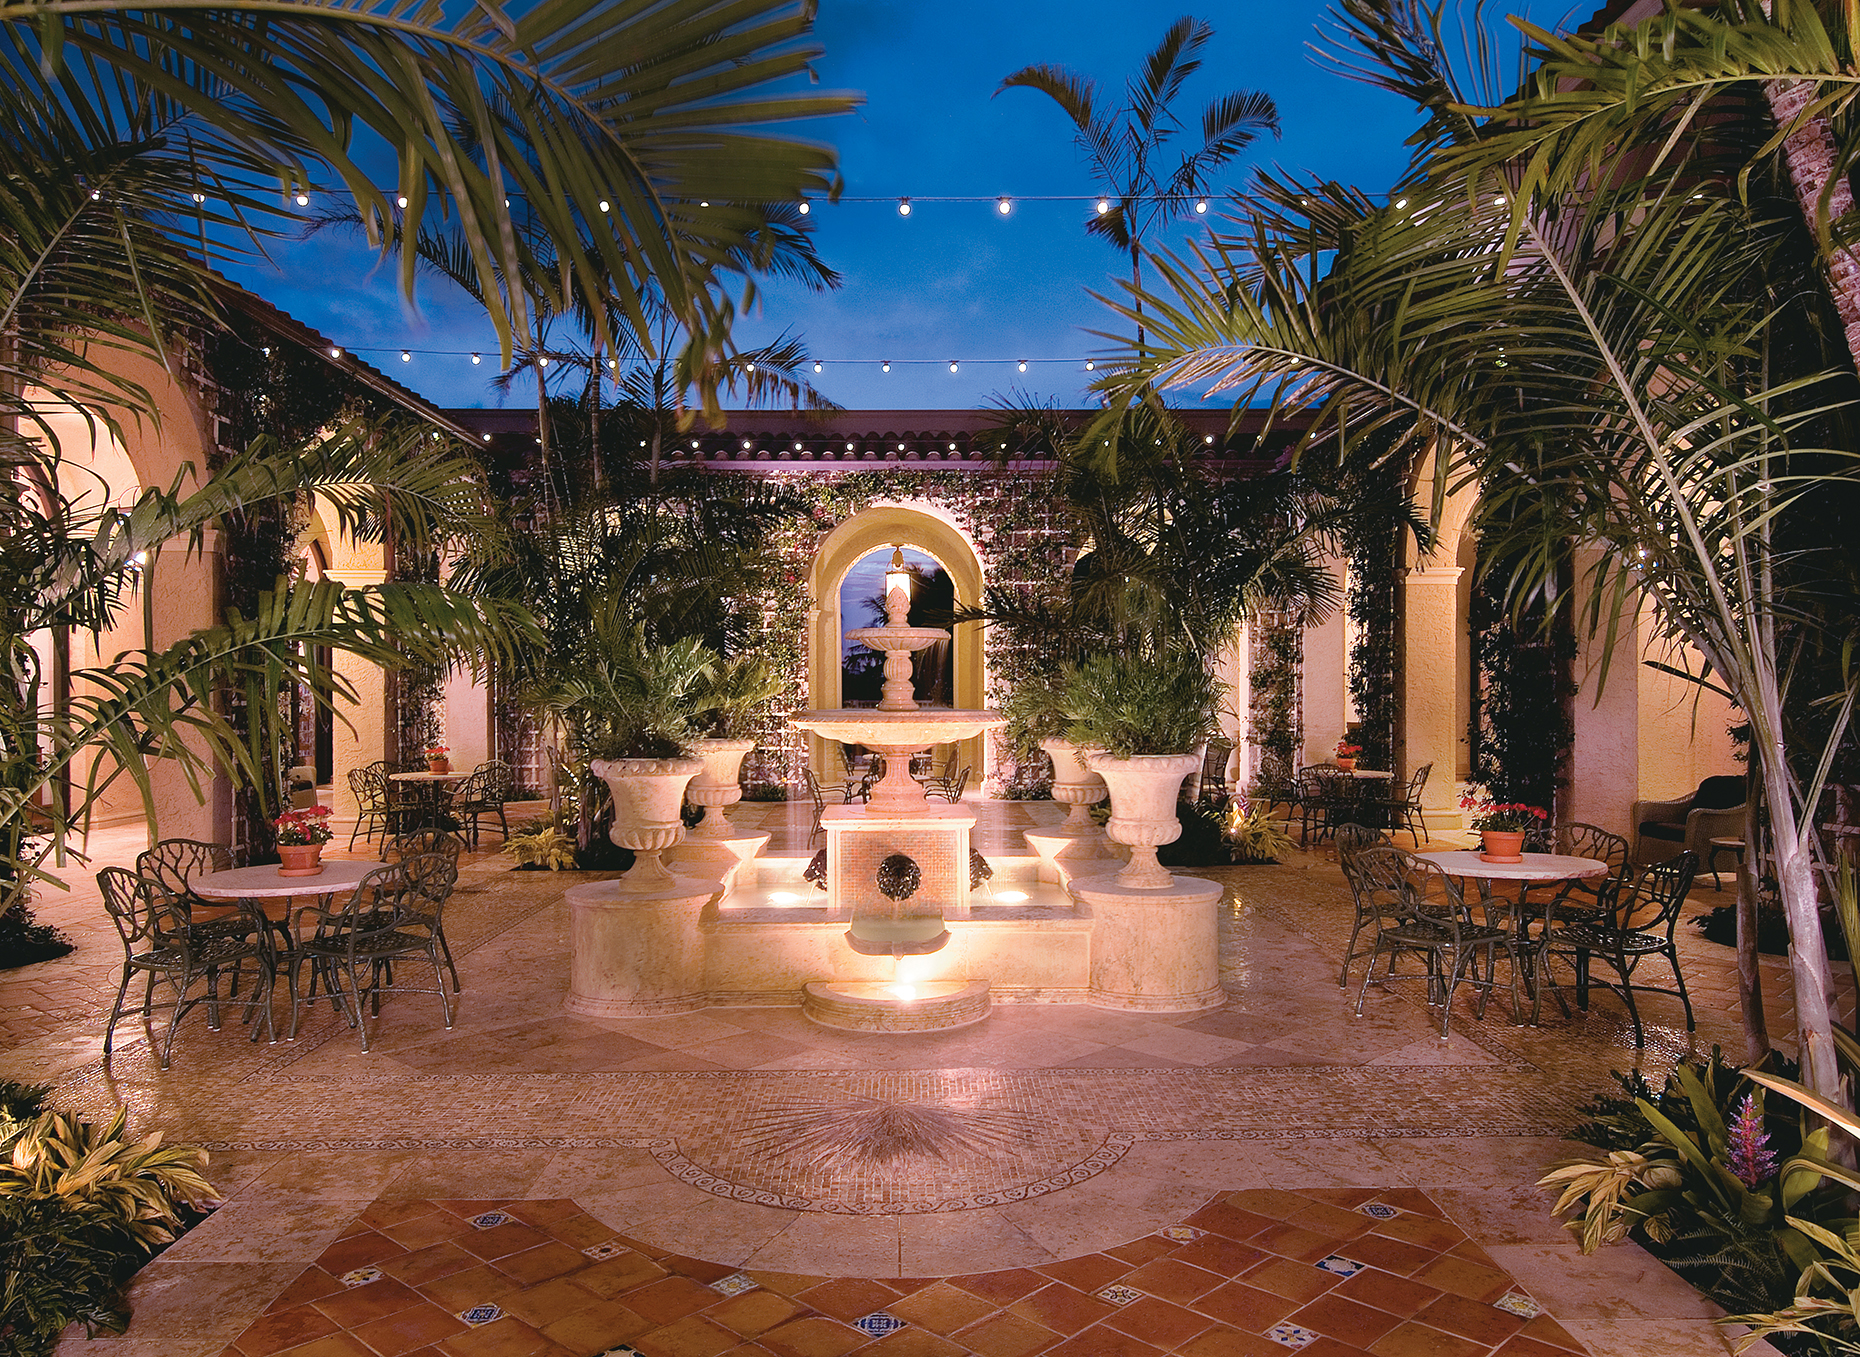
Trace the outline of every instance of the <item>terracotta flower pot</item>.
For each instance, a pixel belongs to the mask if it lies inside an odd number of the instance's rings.
[[[1357,761],[1356,757],[1345,757],[1339,756],[1334,759],[1335,766],[1341,771],[1348,772],[1353,772],[1356,766]]]
[[[430,774],[443,774],[451,772],[451,766],[449,758],[429,759],[427,765]]]
[[[1483,851],[1481,855],[1483,859],[1491,862],[1514,863],[1521,861],[1525,834],[1521,831],[1481,830],[1481,836]]]
[[[286,877],[308,877],[320,874],[324,868],[319,858],[324,846],[321,842],[302,845],[277,845],[281,861],[279,875]]]
[[[696,741],[695,754],[702,764],[702,771],[693,778],[686,793],[687,800],[705,809],[704,817],[692,832],[695,837],[718,838],[731,836],[734,828],[727,817],[727,808],[742,800],[740,780],[742,762],[755,745],[754,740],[707,738]]]
[[[666,886],[675,878],[659,859],[662,851],[679,843],[685,835],[681,815],[686,786],[704,767],[697,758],[594,760],[590,770],[609,785],[615,811],[610,837],[615,844],[635,851],[637,861],[622,879],[624,889],[644,891]]]
[[[1200,757],[1194,753],[1121,757],[1095,752],[1085,758],[1089,767],[1103,778],[1108,786],[1112,813],[1106,828],[1109,837],[1132,848],[1130,863],[1114,876],[1119,885],[1141,889],[1167,889],[1175,883],[1172,874],[1158,863],[1156,849],[1179,838],[1182,828],[1175,814],[1176,801],[1185,778],[1199,767]]]

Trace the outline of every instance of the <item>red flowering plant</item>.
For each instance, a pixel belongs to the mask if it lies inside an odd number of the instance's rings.
[[[328,843],[334,835],[328,821],[332,813],[329,807],[319,805],[286,811],[273,822],[277,844],[284,846],[303,846]]]
[[[1346,740],[1340,740],[1335,749],[1335,756],[1339,758],[1353,758],[1360,754],[1362,746],[1350,743]]]
[[[450,747],[442,745],[426,746],[425,756],[429,761],[448,757]]]
[[[1461,810],[1473,812],[1469,821],[1471,829],[1481,832],[1527,833],[1549,819],[1546,809],[1523,803],[1499,803],[1492,801],[1488,795],[1469,788],[1461,793],[1459,804]]]

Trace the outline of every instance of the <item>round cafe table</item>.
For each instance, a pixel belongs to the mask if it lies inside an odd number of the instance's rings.
[[[404,784],[416,791],[421,802],[423,819],[419,827],[441,828],[441,792],[456,783],[464,781],[470,774],[466,772],[435,773],[428,771],[393,773],[389,775],[391,781]]]

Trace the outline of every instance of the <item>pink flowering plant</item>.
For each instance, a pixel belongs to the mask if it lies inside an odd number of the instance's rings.
[[[425,757],[430,760],[444,758],[449,755],[449,747],[441,745],[426,746]]]
[[[319,805],[284,812],[273,822],[277,843],[282,846],[305,846],[327,843],[333,838],[333,832],[329,824],[331,812],[328,807]]]
[[[1354,758],[1361,753],[1362,746],[1350,743],[1346,740],[1339,740],[1335,750],[1335,756],[1339,758]]]
[[[1470,827],[1476,831],[1488,831],[1508,833],[1528,832],[1547,822],[1549,813],[1543,808],[1523,803],[1497,803],[1483,792],[1468,788],[1460,797],[1459,806],[1462,811],[1471,812]]]

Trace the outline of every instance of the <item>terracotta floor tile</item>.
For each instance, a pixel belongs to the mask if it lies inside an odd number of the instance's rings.
[[[424,1199],[389,1200],[385,1199],[372,1203],[360,1213],[358,1219],[361,1224],[378,1230],[433,1214],[441,1209],[435,1203]]]
[[[339,1332],[287,1350],[276,1357],[375,1357],[373,1351],[359,1339],[347,1332]]]
[[[750,1270],[745,1270],[745,1274],[757,1282],[759,1286],[785,1296],[792,1296],[821,1283],[824,1279],[818,1276]]]
[[[1180,1247],[1176,1242],[1164,1239],[1156,1235],[1150,1235],[1104,1251],[1110,1256],[1128,1262],[1133,1266],[1139,1266],[1170,1254]]]
[[[1087,1292],[1094,1291],[1132,1271],[1133,1263],[1103,1253],[1099,1253],[1038,1266],[1038,1271],[1053,1279]]]
[[[552,1357],[565,1351],[530,1326],[509,1316],[441,1340],[436,1346],[453,1357],[545,1357]]]
[[[1312,1265],[1281,1258],[1272,1258],[1244,1274],[1241,1279],[1249,1286],[1274,1293],[1300,1303],[1308,1303],[1333,1288],[1341,1279]]]
[[[1467,1240],[1464,1232],[1448,1221],[1417,1214],[1403,1214],[1375,1224],[1374,1234],[1395,1239],[1444,1252]]]
[[[1408,1243],[1371,1234],[1359,1237],[1350,1241],[1350,1257],[1369,1265],[1397,1275],[1411,1275],[1441,1256],[1436,1252]]]
[[[1289,1350],[1261,1336],[1244,1332],[1222,1325],[1218,1325],[1178,1348],[1181,1357],[1284,1357]]]
[[[1443,1293],[1436,1288],[1374,1268],[1369,1268],[1349,1278],[1335,1288],[1333,1293],[1407,1319]]]
[[[1328,1202],[1316,1201],[1291,1218],[1289,1223],[1342,1239],[1349,1239],[1366,1232],[1379,1222],[1363,1214]]]
[[[552,1237],[579,1249],[604,1242],[615,1237],[611,1227],[590,1216],[579,1213],[565,1218],[537,1226]]]
[[[580,1206],[570,1199],[548,1199],[542,1200],[513,1202],[506,1207],[507,1212],[525,1223],[540,1229],[546,1229],[553,1223],[583,1214]]]
[[[662,1325],[702,1310],[720,1299],[718,1293],[685,1277],[671,1276],[624,1293],[625,1304],[646,1318]]]
[[[730,1266],[677,1254],[668,1254],[658,1260],[660,1265],[679,1275],[687,1276],[705,1285],[734,1273],[737,1269]]]
[[[1101,1326],[1114,1328],[1135,1336],[1166,1350],[1171,1350],[1212,1326],[1216,1321],[1210,1316],[1197,1313],[1153,1296],[1148,1296],[1123,1307],[1101,1322]]]
[[[1353,1187],[1349,1188],[1302,1188],[1299,1194],[1314,1200],[1351,1210],[1365,1203],[1380,1199],[1382,1189],[1370,1187]]]
[[[1402,1187],[1382,1190],[1374,1199],[1406,1211],[1444,1219],[1444,1212],[1426,1193],[1416,1188]]]
[[[1246,1240],[1272,1225],[1278,1218],[1240,1208],[1229,1200],[1212,1203],[1186,1218],[1185,1223],[1236,1240]]]
[[[1342,1249],[1342,1242],[1334,1236],[1291,1224],[1281,1224],[1267,1228],[1250,1241],[1254,1246],[1267,1252],[1306,1263],[1313,1263]]]
[[[1565,1330],[1562,1325],[1546,1314],[1541,1314],[1528,1322],[1522,1335],[1553,1346],[1576,1352],[1586,1352],[1584,1345]]]
[[[717,1357],[740,1344],[740,1336],[701,1315],[691,1315],[673,1323],[649,1331],[631,1340],[632,1346],[647,1357]]]
[[[496,1267],[527,1286],[577,1270],[590,1264],[589,1258],[578,1250],[551,1238],[533,1248],[499,1258],[495,1262]]]
[[[1292,1323],[1360,1348],[1393,1329],[1402,1322],[1398,1317],[1339,1296],[1333,1292],[1300,1309],[1289,1317]]]
[[[1489,1302],[1502,1296],[1514,1283],[1506,1273],[1444,1255],[1415,1274],[1415,1279],[1448,1292],[1475,1300]]]
[[[1467,1239],[1447,1251],[1448,1255],[1465,1259],[1486,1266],[1494,1267],[1498,1266],[1489,1254],[1477,1244]]]
[[[1431,1303],[1413,1317],[1420,1322],[1488,1345],[1494,1345],[1521,1331],[1526,1323],[1525,1319],[1489,1305],[1479,1303],[1458,1295],[1448,1294]]]
[[[901,1277],[893,1278],[887,1277],[884,1284],[894,1290],[901,1296],[909,1296],[944,1279],[937,1277],[909,1278]]]
[[[434,1211],[412,1219],[380,1227],[380,1232],[409,1250],[415,1250],[470,1232],[474,1228],[447,1212]]]
[[[1223,1276],[1171,1258],[1161,1258],[1134,1271],[1122,1279],[1123,1283],[1163,1299],[1185,1304],[1212,1290],[1226,1280]]]
[[[283,1293],[267,1307],[267,1313],[292,1308],[342,1289],[342,1283],[319,1267],[312,1266],[304,1271]]]
[[[1236,1277],[1265,1258],[1264,1251],[1217,1234],[1209,1234],[1201,1239],[1185,1245],[1169,1256],[1176,1261],[1207,1269],[1225,1277]]]
[[[834,1320],[819,1316],[812,1316],[792,1321],[766,1333],[757,1341],[778,1357],[839,1357],[869,1342],[866,1335]]]
[[[954,1334],[953,1338],[982,1357],[1026,1357],[1042,1351],[1061,1338],[1054,1331],[1018,1315],[999,1314]]]
[[[342,1328],[356,1328],[367,1322],[399,1311],[421,1302],[419,1293],[394,1278],[384,1276],[375,1282],[350,1288],[320,1298],[313,1304]]]
[[[465,1200],[447,1199],[440,1199],[433,1202],[434,1206],[447,1210],[464,1219],[500,1209],[510,1203],[507,1199]]]
[[[370,1230],[332,1244],[317,1258],[317,1264],[332,1275],[338,1277],[356,1268],[377,1264],[409,1251],[403,1246],[386,1235]]]
[[[1321,1336],[1316,1340],[1300,1350],[1302,1357],[1372,1357],[1363,1349],[1328,1336]]]
[[[943,1282],[938,1282],[887,1305],[890,1312],[911,1323],[944,1335],[950,1334],[997,1310],[996,1304]]]
[[[357,1327],[354,1333],[381,1357],[396,1357],[464,1330],[467,1326],[452,1314],[428,1302],[421,1302],[399,1312]]]
[[[1411,1322],[1405,1322],[1389,1333],[1371,1343],[1368,1350],[1378,1357],[1485,1357],[1490,1348],[1471,1341]]]
[[[703,1312],[706,1317],[730,1329],[741,1338],[753,1338],[799,1314],[802,1308],[793,1300],[768,1290],[756,1289],[727,1299]]]
[[[474,1228],[454,1239],[458,1246],[482,1259],[493,1261],[550,1241],[549,1237],[540,1231],[512,1220],[488,1229]]]
[[[1256,1214],[1283,1221],[1307,1208],[1314,1199],[1298,1193],[1279,1189],[1254,1188],[1237,1191],[1228,1195],[1226,1199],[1228,1204]]]
[[[600,1261],[573,1274],[574,1283],[596,1295],[608,1298],[667,1276],[666,1271],[651,1259],[636,1251],[630,1251]]]
[[[476,1304],[501,1301],[503,1297],[521,1288],[513,1280],[488,1265],[482,1263],[477,1266],[444,1276],[422,1284],[417,1290],[443,1308],[455,1313]]]
[[[480,1260],[451,1243],[438,1243],[385,1261],[379,1265],[384,1273],[417,1288],[439,1278],[480,1266]]]
[[[1239,1282],[1232,1282],[1218,1288],[1194,1301],[1194,1308],[1230,1326],[1254,1333],[1261,1333],[1291,1313],[1302,1302]]]
[[[851,1320],[887,1307],[899,1297],[896,1292],[876,1281],[836,1277],[800,1293],[794,1298],[812,1308],[839,1320]]]
[[[912,1326],[895,1332],[861,1350],[860,1357],[967,1357],[966,1350],[953,1341],[925,1329]]]
[[[655,1260],[668,1256],[672,1252],[622,1234],[615,1236],[616,1241],[622,1245]]]
[[[1108,1315],[1116,1307],[1059,1283],[1054,1283],[1018,1301],[1011,1308],[1011,1312],[1062,1334],[1073,1334]]]
[[[1162,1350],[1131,1335],[1101,1326],[1093,1327],[1067,1339],[1049,1349],[1047,1357],[1161,1357]]]
[[[542,1332],[553,1341],[585,1354],[602,1353],[655,1327],[653,1322],[642,1317],[618,1300],[598,1300],[585,1307],[542,1326]]]
[[[999,1305],[1005,1306],[1049,1284],[1049,1278],[1030,1269],[1010,1269],[1001,1271],[952,1277],[948,1279],[951,1284],[980,1297],[993,1300]]]
[[[338,1331],[341,1326],[310,1305],[306,1304],[262,1316],[235,1339],[235,1343],[246,1357],[265,1357]]]
[[[498,1303],[505,1311],[534,1326],[540,1328],[596,1303],[590,1293],[576,1285],[570,1277],[556,1277],[505,1295]]]

